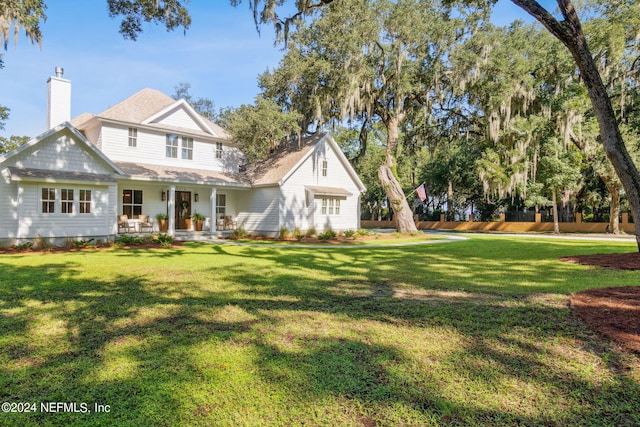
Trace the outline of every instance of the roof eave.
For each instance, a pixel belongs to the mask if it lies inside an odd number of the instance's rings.
[[[177,132],[179,130],[165,129],[164,130],[156,125],[149,124],[145,124],[138,122],[131,122],[97,116],[95,118],[103,123],[107,123],[132,127],[140,128],[160,133]],[[212,142],[221,142],[228,146],[237,147],[237,144],[230,139],[222,137],[217,137],[210,135],[204,135],[199,133],[191,132],[187,129],[181,129],[179,132],[187,136],[199,138],[200,140],[204,140]]]

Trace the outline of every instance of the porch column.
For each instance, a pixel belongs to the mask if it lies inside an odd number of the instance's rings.
[[[210,223],[211,221],[211,233],[213,233],[217,231],[217,217],[216,213],[217,205],[216,201],[217,197],[217,188],[212,186],[211,191],[210,198],[211,218]]]
[[[168,234],[174,237],[175,233],[175,185],[169,186],[168,197]]]

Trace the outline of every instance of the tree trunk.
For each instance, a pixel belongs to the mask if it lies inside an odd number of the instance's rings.
[[[610,215],[609,226],[607,227],[607,231],[614,234],[620,234],[619,218],[620,214],[620,184],[609,178],[604,175],[599,175],[602,180],[606,186],[611,196],[610,211]]]
[[[396,166],[396,162],[394,154],[398,144],[399,132],[398,128],[401,118],[397,117],[391,117],[386,121],[387,133],[386,162],[378,170],[378,176],[383,189],[394,212],[396,220],[396,228],[399,233],[408,233],[417,232],[417,228],[414,222],[412,211],[407,201],[403,190],[395,174]]]
[[[582,78],[587,89],[600,129],[600,136],[605,152],[621,182],[627,196],[635,223],[635,232],[638,249],[640,252],[640,174],[627,150],[618,127],[612,104],[587,44],[580,21],[570,0],[557,0],[559,9],[565,19],[561,23],[557,20],[535,0],[510,0],[525,10],[540,22],[569,49],[581,73]]]
[[[447,188],[447,202],[448,220],[451,221],[455,221],[454,216],[453,195],[453,185],[451,180],[449,178]]]
[[[552,210],[554,225],[554,234],[560,234],[559,227],[558,213],[557,198],[556,189],[554,188],[553,187],[552,194]]]

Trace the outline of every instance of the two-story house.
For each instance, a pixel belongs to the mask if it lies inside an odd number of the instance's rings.
[[[199,114],[184,100],[176,100],[155,90],[144,89],[99,114],[83,114],[70,121],[71,82],[57,69],[57,75],[48,80],[48,130],[15,150],[0,156],[0,242],[7,244],[39,237],[55,240],[96,238],[111,239],[123,231],[118,228],[118,219],[122,214],[134,221],[142,215],[165,214],[168,218],[168,233],[173,234],[192,226],[187,220],[196,212],[205,216],[205,230],[216,234],[216,224],[222,216],[232,218],[235,224],[254,234],[276,235],[282,227],[305,230],[309,228],[342,230],[359,228],[360,196],[365,187],[331,136],[325,133],[305,138],[275,152],[269,159],[241,172],[243,154],[224,130]],[[159,230],[156,221],[152,228]]]

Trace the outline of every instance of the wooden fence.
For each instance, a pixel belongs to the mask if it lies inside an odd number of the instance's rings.
[[[500,215],[500,220],[492,222],[475,222],[472,217],[467,221],[445,221],[443,213],[437,221],[416,221],[417,229],[428,230],[480,231],[523,232],[553,232],[554,222],[542,222],[540,213],[535,215],[535,222],[506,222],[504,213]],[[607,233],[609,224],[602,222],[582,222],[582,218],[581,214],[577,213],[575,222],[559,222],[560,233]],[[396,228],[395,221],[381,221],[361,220],[361,227]],[[635,234],[635,224],[629,222],[629,217],[628,213],[623,213],[620,224],[620,230],[630,234]]]

